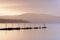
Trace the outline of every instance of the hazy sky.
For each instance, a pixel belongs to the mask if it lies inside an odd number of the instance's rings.
[[[25,13],[40,13],[41,15],[41,13],[45,14],[49,14],[53,15],[60,16],[60,0],[0,0],[0,15],[17,15]]]

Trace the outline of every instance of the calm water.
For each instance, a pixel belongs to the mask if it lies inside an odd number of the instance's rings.
[[[18,31],[14,30],[15,31],[0,31],[0,40],[60,40],[60,23],[51,24],[53,23],[49,24],[46,24],[47,28],[48,29],[42,29],[30,30],[22,30]],[[0,27],[6,27],[5,24],[0,24]],[[24,24],[22,24],[18,26],[24,27]],[[12,25],[10,24],[7,25],[10,27],[12,27]],[[16,24],[15,23],[13,27],[15,27],[16,26],[17,28]],[[32,26],[38,26],[38,25],[34,25],[36,24],[32,25],[31,23]],[[39,26],[42,26],[44,25],[40,24],[39,23]],[[27,27],[29,24],[26,24]]]

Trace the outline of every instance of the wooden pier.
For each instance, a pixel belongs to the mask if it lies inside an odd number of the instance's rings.
[[[7,25],[6,23],[4,28],[0,28],[0,30],[23,30],[34,29],[46,29],[47,28],[44,23],[44,26],[40,27],[42,26],[36,26],[35,28],[35,24],[33,28],[32,25],[26,26],[24,25],[26,24],[23,25],[24,27],[20,27],[20,24],[17,25],[17,27],[13,27],[14,25],[12,23],[12,27],[9,27],[8,24]]]

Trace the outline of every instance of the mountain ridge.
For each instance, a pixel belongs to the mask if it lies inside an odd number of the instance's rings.
[[[0,19],[0,23],[29,23],[29,21],[22,20],[12,19]]]
[[[33,23],[38,22],[38,23],[41,22],[39,23],[46,22],[60,22],[60,17],[50,15],[46,14],[42,14],[32,13],[26,13],[22,15],[10,16],[0,17],[0,18],[7,19],[18,19],[19,20],[20,19],[28,21]]]

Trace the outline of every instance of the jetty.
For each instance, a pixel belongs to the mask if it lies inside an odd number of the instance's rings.
[[[0,28],[0,30],[23,30],[34,29],[39,29],[41,27],[27,27],[25,28]]]
[[[48,27],[27,27],[25,28],[0,28],[0,30],[23,30],[34,29],[42,29],[42,28],[46,29]]]
[[[44,26],[40,27],[41,26],[38,26],[34,27],[36,26],[32,27],[30,24],[30,28],[28,25],[26,28],[24,24],[24,27],[21,28],[19,25],[19,23],[17,27],[13,27],[13,24],[12,27],[8,27],[6,23],[5,27],[6,26],[5,28],[0,28],[0,30],[23,30],[34,29],[46,29],[47,28],[44,23]]]

